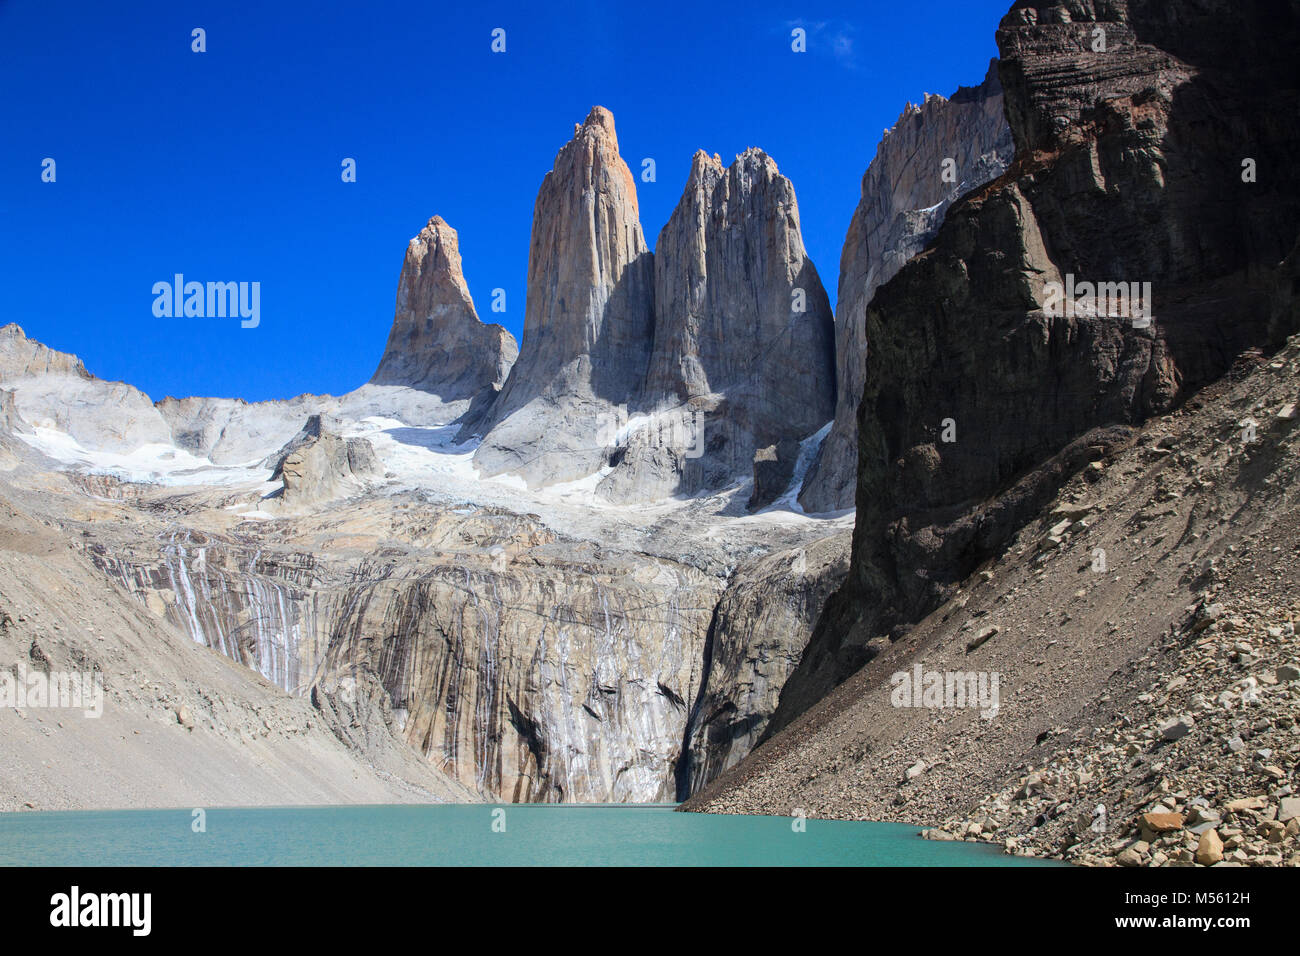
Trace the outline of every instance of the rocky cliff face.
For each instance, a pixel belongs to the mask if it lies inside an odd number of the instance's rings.
[[[344,746],[368,755],[388,750],[393,736],[470,788],[517,800],[655,801],[701,784],[746,753],[776,704],[776,693],[811,632],[820,596],[842,576],[848,529],[841,521],[834,546],[820,542],[834,524],[754,518],[722,534],[716,501],[683,502],[648,518],[636,509],[600,509],[473,478],[437,459],[463,460],[463,453],[442,443],[455,428],[359,428],[342,415],[353,397],[267,404],[195,400],[163,403],[180,435],[199,453],[243,459],[245,467],[217,466],[163,445],[155,457],[178,465],[123,467],[117,456],[98,453],[46,459],[36,449],[60,452],[67,440],[56,435],[43,445],[0,388],[0,492],[10,485],[38,504],[57,492],[37,517],[56,526],[116,589],[134,596],[163,630],[207,647],[257,672],[282,691],[307,699]],[[289,414],[317,407],[303,428],[265,458],[247,460],[273,433],[243,429],[241,423],[281,427]],[[20,382],[52,394],[75,360],[28,344],[44,365]],[[805,567],[786,586],[777,579],[795,563]],[[786,554],[768,563],[759,557],[775,548]]]
[[[24,444],[15,437],[20,434],[29,434],[31,430],[18,412],[14,399],[14,392],[0,387],[0,471],[7,471],[16,467],[27,450]]]
[[[359,499],[271,523],[253,522],[207,529],[160,522],[157,542],[104,525],[87,528],[86,545],[98,566],[169,624],[331,713],[344,712],[363,691],[391,716],[399,736],[442,771],[474,790],[518,801],[648,801],[673,799],[680,786],[693,790],[744,755],[774,708],[781,682],[797,662],[823,598],[846,568],[847,531],[765,561],[727,581],[681,562],[570,539],[525,516],[498,510],[431,505],[417,497],[387,502]],[[165,514],[174,506],[156,500],[146,507]],[[800,569],[790,580],[777,582],[796,563]]]
[[[1294,284],[1274,270],[1297,243],[1300,189],[1286,170],[1300,140],[1297,82],[1290,64],[1300,25],[1300,4],[1128,1],[1101,4],[1015,4],[998,31],[1001,73],[1018,158],[1007,175],[954,205],[931,248],[878,291],[867,312],[868,370],[859,419],[858,513],[851,575],[829,606],[772,724],[779,727],[872,656],[871,639],[899,635],[1009,539],[1067,477],[1113,443],[1104,426],[1133,423],[1168,409],[1223,372],[1245,347],[1276,348],[1296,319]],[[1081,283],[1150,283],[1150,323],[1132,309],[1083,299]],[[1054,308],[1051,283],[1078,288],[1079,308]]]
[[[94,719],[82,719],[82,710],[49,710],[43,707],[0,707],[0,736],[4,741],[4,773],[0,777],[0,811],[153,807],[476,801],[483,797],[443,775],[404,744],[383,699],[354,694],[351,705],[326,712],[305,694],[293,698],[255,673],[190,640],[183,622],[164,613],[156,594],[147,605],[135,600],[121,578],[105,577],[101,569],[109,547],[122,543],[105,534],[122,515],[123,501],[82,494],[74,481],[24,468],[0,474],[0,670],[73,674],[96,672],[102,676],[102,708]],[[273,635],[274,617],[246,629]],[[113,482],[107,479],[94,490],[106,493]],[[125,489],[128,496],[147,489]]]
[[[171,441],[179,448],[219,465],[236,465],[261,459],[291,440],[304,420],[330,406],[329,400],[322,396],[306,395],[287,400],[252,403],[237,399],[222,399],[201,397],[163,398],[155,406],[171,431]]]
[[[848,569],[850,534],[845,530],[796,548],[777,551],[735,571],[714,610],[707,637],[700,691],[691,709],[682,754],[676,770],[678,799],[686,799],[747,756],[762,736],[787,678],[796,668],[825,601],[843,581]]]
[[[512,336],[500,326],[481,323],[463,275],[457,233],[440,217],[435,215],[408,245],[398,285],[394,321],[381,361],[370,382],[375,385],[403,386],[431,393],[448,405],[464,402],[485,406],[495,398],[519,352]]]
[[[102,557],[108,571],[204,643],[248,664],[291,691],[303,693],[313,684],[332,699],[349,691],[349,681],[373,680],[392,709],[404,740],[445,772],[471,787],[519,801],[639,801],[672,799],[674,766],[684,736],[686,703],[697,694],[703,638],[717,585],[692,568],[606,552],[553,543],[554,536],[525,518],[502,514],[462,518],[447,511],[423,509],[414,516],[427,533],[451,547],[428,552],[391,541],[384,560],[336,553],[329,560],[275,547],[266,535],[186,535],[153,559],[146,553]],[[351,542],[370,539],[377,530],[359,505],[344,516]],[[308,520],[309,535],[330,535],[324,525]]]
[[[371,443],[363,438],[346,439],[325,428],[320,415],[312,415],[301,430],[277,455],[270,480],[284,483],[277,500],[283,507],[297,509],[318,506],[335,498],[362,490],[367,479],[376,477],[380,472]]]
[[[530,249],[522,352],[489,414],[470,429],[486,435],[474,458],[483,475],[517,472],[533,487],[591,475],[603,465],[607,451],[599,433],[608,432],[614,409],[631,401],[643,376],[652,336],[654,305],[654,262],[642,236],[634,178],[620,155],[612,113],[596,106],[556,157],[554,168],[545,176],[536,200]]]
[[[18,412],[14,397],[14,392],[6,389],[0,389],[0,432],[11,434],[30,431],[29,427]]]
[[[27,337],[19,325],[11,323],[0,329],[0,384],[13,393],[13,408],[30,426],[59,430],[82,444],[115,452],[128,452],[146,444],[164,444],[170,441],[170,429],[146,394],[125,383],[104,381],[91,375],[77,356],[57,351]]]
[[[655,323],[652,350],[638,404],[641,421],[632,431],[614,473],[602,485],[602,493],[612,499],[642,500],[727,486],[750,474],[757,449],[808,437],[831,417],[834,392],[833,320],[826,293],[803,247],[793,186],[764,152],[750,148],[724,170],[719,157],[697,152],[680,202],[659,236],[655,259]]]
[[[834,424],[806,478],[798,500],[807,512],[820,513],[853,508],[857,477],[858,409],[863,393],[867,351],[865,313],[874,293],[932,240],[954,200],[1002,174],[1011,161],[1014,149],[1010,129],[1004,117],[1002,92],[995,60],[981,85],[961,88],[950,98],[927,94],[920,106],[909,103],[892,129],[887,130],[862,180],[861,198],[846,236],[841,259],[835,323],[836,393]]]

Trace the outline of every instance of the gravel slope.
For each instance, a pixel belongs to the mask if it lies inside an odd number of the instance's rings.
[[[1300,395],[1300,338],[1275,357],[1245,354],[1231,374],[1174,413],[1148,422],[1125,449],[1086,467],[1065,486],[1057,502],[955,596],[799,719],[683,807],[695,811],[788,814],[798,808],[818,818],[902,820],[980,839],[986,825],[1021,854],[1060,854],[1097,864],[1115,859],[1140,836],[1140,812],[1190,813],[1194,803],[1228,817],[1226,829],[1247,832],[1241,847],[1247,862],[1295,862],[1295,834],[1272,826],[1296,784],[1298,692],[1286,669],[1300,662],[1293,622],[1300,614],[1296,585],[1298,566],[1295,402]],[[927,671],[976,671],[1000,675],[1000,709],[991,720],[971,708],[898,707],[891,704],[891,676],[919,664]],[[1201,840],[1179,826],[1162,846],[1137,847],[1141,863],[1188,863],[1184,851]],[[1159,728],[1182,713],[1192,713],[1196,725],[1174,743]],[[1108,805],[1105,828],[1089,830],[1097,803]],[[1225,810],[1227,802],[1256,797],[1249,813]],[[1241,692],[1252,678],[1260,693],[1243,705]],[[1242,443],[1246,421],[1256,423],[1256,442]],[[1096,571],[1098,548],[1105,552],[1105,572]],[[1015,797],[1027,785],[1034,799]]]

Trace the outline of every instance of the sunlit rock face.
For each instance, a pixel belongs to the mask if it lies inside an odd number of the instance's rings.
[[[521,354],[495,403],[484,418],[467,423],[467,431],[485,436],[475,455],[475,464],[487,477],[511,471],[535,488],[592,475],[604,465],[618,408],[625,409],[639,390],[651,344],[654,312],[654,262],[642,235],[634,178],[619,153],[612,113],[602,107],[595,107],[557,156],[552,170],[543,178],[534,209]]]
[[[393,325],[381,360],[371,380],[372,385],[406,387],[436,395],[444,404],[465,403],[491,404],[519,353],[513,337],[501,326],[481,323],[462,272],[458,235],[440,216],[434,216],[408,245],[399,280]],[[448,421],[456,416],[445,414],[441,420]]]
[[[608,500],[648,500],[732,485],[749,478],[757,449],[810,436],[831,418],[834,400],[833,319],[824,287],[804,249],[794,188],[772,159],[759,149],[748,149],[724,169],[719,157],[696,152],[681,200],[659,236],[655,259],[655,322],[653,346],[637,406],[641,425],[631,430],[613,473],[600,486]]]
[[[19,325],[11,323],[0,329],[0,385],[12,393],[13,411],[30,426],[56,430],[81,443],[116,453],[129,452],[143,445],[170,443],[170,429],[147,395],[127,383],[104,381],[90,374],[77,356],[58,351],[27,337]]]
[[[565,539],[531,518],[491,509],[451,509],[402,500],[386,506],[358,499],[322,512],[225,533],[171,530],[155,541],[123,540],[91,552],[96,565],[149,608],[193,639],[246,665],[293,695],[323,694],[339,708],[359,686],[375,686],[401,737],[439,769],[471,789],[516,801],[671,801],[700,788],[749,752],[775,709],[784,680],[798,663],[824,599],[847,571],[848,529],[757,560],[725,578],[671,559]]]
[[[672,799],[689,704],[699,695],[704,644],[721,581],[692,567],[640,554],[603,553],[588,544],[561,541],[526,517],[503,514],[458,515],[442,509],[400,516],[357,505],[331,535],[359,545],[381,530],[388,536],[417,521],[424,548],[392,548],[387,558],[311,555],[315,524],[308,518],[301,551],[273,544],[276,535],[176,534],[153,555],[135,548],[97,556],[102,568],[198,641],[250,666],[286,690],[303,695],[316,685],[336,695],[341,681],[372,676],[383,689],[408,743],[465,785],[512,800],[643,801]]]

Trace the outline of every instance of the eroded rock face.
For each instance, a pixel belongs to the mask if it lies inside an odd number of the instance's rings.
[[[74,355],[52,349],[42,343],[27,337],[19,325],[12,322],[0,328],[0,375],[5,380],[12,380],[54,375],[70,375],[80,378],[90,378],[81,360]]]
[[[680,750],[688,702],[698,692],[707,610],[699,599],[713,589],[698,572],[668,563],[609,555],[599,567],[585,568],[552,549],[533,550],[524,566],[469,560],[432,569],[413,581],[380,583],[340,623],[327,666],[332,673],[354,666],[377,671],[398,707],[406,711],[407,741],[449,768],[458,777],[514,801],[655,801],[673,798],[673,766]],[[643,609],[652,604],[658,612],[648,616]]]
[[[824,603],[847,575],[851,533],[846,529],[802,547],[775,552],[737,570],[718,603],[710,628],[702,690],[692,709],[684,758],[677,769],[678,799],[685,799],[705,786],[726,769],[738,763],[757,744],[777,706],[782,686],[797,666]]]
[[[1061,483],[1111,442],[1101,428],[1131,424],[1168,409],[1227,369],[1246,347],[1276,348],[1296,321],[1295,286],[1277,280],[1275,268],[1295,246],[1300,219],[1300,187],[1290,174],[1243,179],[1243,160],[1254,159],[1258,170],[1288,169],[1300,136],[1300,95],[1291,61],[1300,26],[1300,5],[1131,0],[1097,4],[1016,4],[998,29],[1002,79],[1018,157],[1007,175],[954,206],[931,248],[878,291],[867,313],[868,367],[860,417],[859,496],[853,567],[844,588],[833,598],[772,723],[780,726],[867,660],[872,637],[897,632],[935,606],[984,559],[995,553]],[[1049,314],[1049,281],[1066,285],[1071,274],[1079,282],[1150,282],[1152,323],[1108,313]],[[952,419],[956,441],[943,441],[944,419]],[[1106,51],[1093,50],[1101,29]]]
[[[18,412],[12,391],[0,388],[0,471],[8,471],[17,465],[22,458],[26,457],[23,444],[15,437],[20,434],[28,434],[31,430]]]
[[[1014,155],[1011,131],[1004,117],[1002,93],[995,60],[982,84],[958,89],[951,98],[927,94],[920,106],[909,103],[892,129],[887,130],[863,178],[860,201],[851,222],[842,251],[835,321],[837,386],[834,424],[806,478],[799,501],[808,512],[821,513],[853,508],[856,487],[858,434],[857,417],[866,371],[866,307],[879,287],[893,277],[908,260],[920,253],[935,235],[954,200],[1002,174]]]
[[[608,432],[613,410],[628,404],[640,387],[650,347],[654,312],[654,266],[642,234],[633,175],[619,154],[612,113],[596,106],[556,157],[554,168],[544,177],[534,208],[522,351],[490,413],[470,430],[486,434],[474,461],[483,474],[518,473],[534,487],[586,476],[602,467],[608,450],[599,432]]]
[[[374,477],[380,472],[371,443],[364,438],[344,438],[324,428],[321,415],[313,415],[304,425],[300,432],[277,455],[271,480],[284,482],[277,502],[290,509],[319,505],[344,495],[356,493],[364,488],[366,479]]]
[[[5,785],[0,800],[3,811],[155,807],[476,801],[482,797],[453,782],[411,751],[385,718],[383,698],[372,709],[361,695],[338,720],[302,697],[290,697],[256,675],[192,643],[181,620],[164,612],[156,591],[145,604],[132,598],[127,580],[104,577],[104,562],[130,553],[153,535],[134,533],[124,542],[86,544],[105,526],[85,519],[103,515],[103,499],[82,495],[73,484],[32,473],[34,481],[0,471],[0,669],[13,674],[16,664],[67,674],[99,673],[104,696],[92,719],[82,719],[83,710],[65,710],[44,722],[37,713],[3,709]],[[233,636],[236,641],[265,625],[256,619]],[[275,614],[274,600],[258,610]]]
[[[449,406],[457,402],[491,404],[519,353],[513,337],[501,326],[481,323],[463,276],[457,233],[440,216],[434,216],[408,246],[398,285],[394,321],[381,361],[370,382],[375,385],[403,386],[431,393]]]
[[[104,381],[91,375],[77,356],[55,350],[27,337],[17,323],[0,327],[0,386],[12,392],[15,411],[30,425],[63,431],[84,447],[126,453],[148,444],[170,442],[170,431],[146,394],[125,383]]]
[[[704,644],[721,581],[684,564],[562,539],[529,517],[483,509],[471,515],[415,504],[388,510],[363,501],[274,530],[245,526],[237,536],[175,531],[158,552],[132,546],[96,554],[98,564],[191,637],[251,666],[285,689],[304,695],[314,686],[335,711],[366,686],[378,687],[404,739],[438,768],[470,786],[516,801],[670,801],[690,704],[699,694]],[[287,529],[298,536],[287,548],[280,537]]]
[[[152,533],[97,524],[87,546],[97,565],[150,609],[195,640],[247,665],[290,693],[309,695],[346,744],[363,745],[370,734],[355,699],[367,698],[372,717],[392,726],[410,746],[464,785],[513,801],[671,801],[682,786],[692,790],[747,754],[775,707],[781,685],[798,660],[823,600],[846,572],[849,528],[742,566],[729,579],[673,559],[566,537],[532,517],[498,509],[436,505],[412,496],[392,499],[352,498],[279,518],[207,531],[152,514],[158,500],[139,510]]]
[[[249,403],[244,400],[195,397],[161,399],[155,406],[170,427],[172,443],[198,457],[205,458],[218,465],[239,465],[263,458],[292,439],[300,429],[303,421],[331,403],[328,398],[317,396],[299,396],[291,400]]]
[[[19,413],[14,398],[14,392],[6,389],[0,389],[0,431],[7,433],[25,433],[31,430]]]
[[[749,475],[756,449],[809,436],[831,418],[834,394],[833,321],[826,293],[803,246],[794,187],[764,152],[750,148],[724,170],[719,157],[696,153],[682,198],[659,236],[655,259],[655,339],[637,409],[647,422],[633,432],[615,471],[601,486],[610,500],[642,500],[727,486]]]

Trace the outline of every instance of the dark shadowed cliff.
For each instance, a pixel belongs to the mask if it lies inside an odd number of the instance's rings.
[[[1016,160],[1008,173],[954,205],[932,246],[878,291],[868,309],[866,386],[859,414],[858,512],[850,577],[829,604],[768,732],[785,725],[953,592],[956,585],[997,552],[1069,476],[1121,440],[1127,427],[1170,409],[1224,372],[1249,347],[1276,348],[1297,325],[1294,267],[1300,192],[1291,170],[1300,140],[1300,99],[1293,57],[1300,25],[1300,3],[1131,0],[1047,5],[1015,4],[997,30],[1006,112],[1016,143]],[[1052,283],[1150,283],[1151,322],[1136,321],[1121,308],[1051,310]]]

